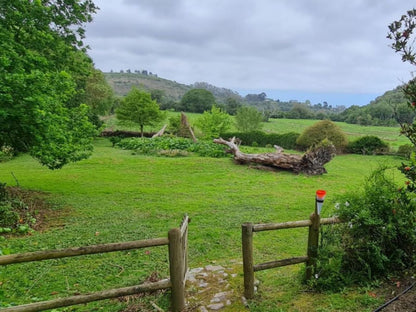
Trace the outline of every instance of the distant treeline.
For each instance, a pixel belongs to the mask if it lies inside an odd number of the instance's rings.
[[[340,121],[353,124],[387,126],[396,126],[401,123],[411,123],[415,117],[415,113],[410,109],[400,86],[393,90],[385,92],[382,96],[378,97],[367,105],[363,106],[354,105],[349,108],[324,101],[320,103],[311,103],[308,99],[304,102],[295,100],[287,101],[282,101],[278,99],[270,99],[264,91],[258,94],[248,94],[243,97],[233,90],[217,87],[205,82],[197,82],[191,85],[185,85],[172,81],[160,78],[146,70],[125,70],[107,75],[116,94],[126,94],[132,84],[151,93],[152,97],[159,103],[161,109],[169,110],[201,113],[215,105],[234,116],[240,106],[253,106],[263,114],[263,120],[266,121],[270,118],[309,119]],[[188,93],[194,93],[190,97]]]

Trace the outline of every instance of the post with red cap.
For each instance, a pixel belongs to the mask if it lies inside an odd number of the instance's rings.
[[[314,213],[310,215],[311,224],[309,227],[308,244],[307,253],[308,259],[306,263],[306,281],[311,279],[316,268],[316,260],[318,252],[319,235],[320,223],[320,214],[326,194],[326,191],[322,190],[317,190],[316,192],[315,209]]]

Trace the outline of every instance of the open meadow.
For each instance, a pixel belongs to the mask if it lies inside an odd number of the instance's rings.
[[[245,222],[259,223],[292,221],[308,219],[314,208],[315,190],[326,189],[327,195],[322,214],[329,217],[339,196],[360,189],[367,175],[381,165],[388,166],[400,185],[404,179],[396,168],[404,160],[395,156],[338,155],[326,166],[328,173],[321,176],[294,175],[290,172],[261,171],[234,164],[230,158],[164,157],[134,155],[129,151],[113,148],[109,140],[100,138],[95,141],[95,149],[91,158],[52,171],[40,165],[28,155],[22,155],[8,162],[0,163],[0,181],[14,187],[18,183],[22,188],[42,192],[51,206],[44,222],[48,225],[44,230],[20,237],[7,237],[0,241],[2,253],[14,253],[161,237],[166,237],[168,230],[178,226],[185,213],[192,219],[189,225],[189,266],[193,268],[213,263],[232,266],[238,276],[238,283],[232,285],[241,297],[243,290],[241,243],[241,224]],[[167,247],[155,247],[148,250],[137,250],[6,266],[0,268],[0,307],[137,284],[156,271],[162,279],[168,276]],[[259,290],[254,300],[249,301],[249,311],[370,311],[381,303],[382,299],[370,297],[367,289],[348,289],[338,294],[318,294],[310,292],[300,281],[304,264],[255,273],[260,282]],[[254,238],[255,262],[263,262],[294,256],[303,256],[306,252],[307,228],[257,233]],[[398,128],[359,127],[345,124],[341,125],[348,135],[386,133],[384,138],[396,146],[407,143],[405,139],[398,136]],[[65,311],[120,311],[128,304],[115,299],[65,309]],[[280,132],[277,127],[286,124],[285,132],[302,130],[310,121],[291,126],[289,120],[273,120],[265,125],[265,130]],[[169,304],[168,293],[142,300],[151,300],[167,311]],[[239,296],[224,311],[244,311]]]

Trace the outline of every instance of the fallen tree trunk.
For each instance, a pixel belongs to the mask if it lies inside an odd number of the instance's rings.
[[[232,153],[236,162],[240,164],[257,164],[263,166],[266,168],[289,170],[298,173],[304,173],[310,175],[319,175],[327,172],[324,166],[327,163],[335,156],[336,149],[332,144],[328,145],[323,145],[309,151],[303,155],[291,154],[283,153],[283,149],[275,145],[276,152],[272,153],[252,154],[247,154],[240,151],[238,146],[235,141],[235,137],[228,141],[221,138],[217,139],[214,139],[214,143],[226,145],[229,149],[228,152]]]

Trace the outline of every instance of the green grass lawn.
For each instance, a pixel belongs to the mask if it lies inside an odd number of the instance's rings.
[[[56,212],[63,213],[59,218],[53,213],[50,229],[22,237],[10,237],[0,241],[1,250],[13,253],[160,237],[165,237],[169,229],[177,226],[186,212],[192,220],[189,226],[189,260],[191,269],[214,262],[223,263],[233,260],[241,261],[241,223],[280,222],[307,219],[314,208],[314,194],[317,189],[325,189],[328,193],[323,211],[324,217],[331,212],[338,196],[361,188],[365,177],[382,163],[393,168],[400,164],[401,159],[391,156],[373,156],[343,155],[335,157],[327,166],[328,174],[317,176],[295,175],[289,172],[265,172],[234,164],[230,158],[207,158],[193,157],[173,158],[133,155],[128,151],[112,148],[108,139],[96,139],[93,157],[52,172],[25,154],[0,165],[0,181],[12,186],[16,184],[15,176],[22,188],[46,192],[48,200]],[[168,277],[167,247],[154,247],[148,251],[140,250],[12,265],[0,268],[0,300],[3,304],[24,303],[137,284],[156,271],[163,277]],[[299,279],[302,264],[258,273],[256,277],[261,281],[259,293],[250,303],[250,311],[307,311],[313,301],[313,311],[369,311],[381,302],[369,297],[364,290],[351,290],[341,294],[315,294],[306,292]],[[256,263],[305,254],[307,234],[306,228],[256,234],[254,238]],[[90,311],[102,306],[104,311],[119,311],[126,303],[105,301],[73,308],[78,311]],[[166,295],[151,299],[166,310],[169,303]],[[228,311],[240,311],[243,307],[232,305]],[[399,182],[401,178],[399,170],[391,170]],[[237,267],[242,283],[242,266]]]

